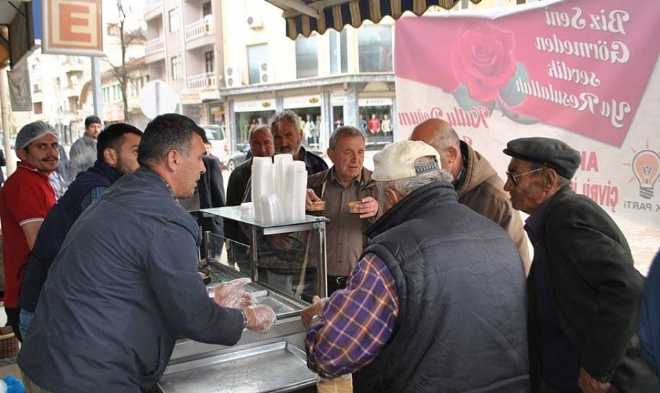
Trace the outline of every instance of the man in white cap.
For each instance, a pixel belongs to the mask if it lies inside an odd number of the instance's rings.
[[[368,230],[368,245],[353,271],[346,290],[335,292],[326,302],[318,301],[304,312],[304,321],[310,326],[305,340],[309,366],[326,379],[352,373],[356,392],[436,392],[441,391],[503,393],[525,392],[529,391],[524,275],[518,252],[506,232],[498,225],[459,202],[449,174],[440,168],[440,157],[434,148],[421,141],[400,141],[389,146],[374,156],[375,169],[372,176],[380,192],[384,213]]]
[[[12,326],[15,334],[20,338],[18,326],[20,309],[17,304],[21,281],[23,267],[30,251],[33,247],[39,230],[45,217],[56,201],[55,193],[49,182],[49,175],[58,167],[59,159],[57,135],[51,126],[41,121],[26,124],[19,132],[15,142],[17,154],[20,160],[16,170],[7,180],[0,193],[0,213],[4,246],[3,252],[4,264],[5,290],[4,304],[7,317],[7,325]]]

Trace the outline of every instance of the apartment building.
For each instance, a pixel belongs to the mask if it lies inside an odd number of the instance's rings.
[[[235,143],[246,143],[251,128],[266,121],[277,111],[292,110],[301,117],[305,143],[314,148],[325,149],[330,135],[337,126],[346,124],[358,127],[367,135],[368,148],[378,149],[384,144],[392,141],[393,120],[396,116],[393,65],[394,20],[386,18],[377,24],[366,22],[358,29],[348,26],[341,31],[329,30],[322,35],[314,33],[307,38],[300,36],[294,41],[286,37],[282,10],[262,0],[223,1],[222,13],[224,42],[223,46],[224,80],[219,90],[224,102],[225,120]]]
[[[58,131],[60,140],[64,144],[70,144],[77,139],[82,131],[81,107],[80,94],[86,80],[90,78],[91,67],[89,58],[74,56],[50,55],[43,55],[39,51],[35,51],[27,58],[30,76],[32,100],[33,105],[31,121],[38,120],[46,121]]]
[[[180,96],[182,113],[201,123],[219,123],[222,119],[214,115],[220,105],[216,69],[217,42],[222,42],[217,36],[217,28],[220,2],[205,0],[146,0],[144,17],[147,27],[146,33],[145,60],[152,80],[160,79],[167,82]]]
[[[251,129],[267,122],[277,112],[288,109],[296,112],[303,121],[304,142],[313,148],[324,150],[332,132],[338,125],[354,125],[367,135],[367,149],[375,150],[392,141],[397,115],[393,67],[395,21],[388,16],[376,23],[365,21],[358,29],[347,25],[340,32],[330,28],[323,34],[313,33],[308,37],[299,36],[294,40],[287,37],[285,21],[282,17],[282,10],[263,0],[147,0],[145,11],[147,30],[146,60],[152,80],[162,79],[180,93],[183,113],[202,123],[217,124],[224,127],[233,147],[246,142]],[[482,7],[516,3],[515,0],[483,0]],[[438,7],[429,9],[428,14],[449,12]],[[477,7],[466,1],[455,9]]]

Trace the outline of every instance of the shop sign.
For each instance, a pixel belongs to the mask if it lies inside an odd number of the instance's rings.
[[[283,100],[283,107],[286,109],[291,109],[313,107],[320,107],[320,95],[310,95],[312,96],[307,96],[285,97]]]
[[[361,98],[357,100],[360,107],[375,106],[391,106],[392,104],[392,99],[390,98]]]
[[[346,100],[346,96],[342,95],[341,96],[337,96],[333,95],[332,97],[331,95],[331,105],[334,106],[342,106],[345,104]]]
[[[52,53],[70,55],[103,56],[102,11],[101,0],[43,0],[43,33],[42,47],[43,53]]]
[[[271,111],[275,111],[275,99],[266,99],[264,100],[238,101],[235,101],[234,106],[234,112],[248,112]]]

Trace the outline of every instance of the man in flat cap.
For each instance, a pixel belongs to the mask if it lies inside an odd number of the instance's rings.
[[[326,302],[318,301],[303,313],[307,316],[317,314],[318,318],[305,319],[310,325],[306,338],[308,366],[327,379],[352,373],[356,393],[441,392],[523,393],[529,391],[529,384],[525,314],[524,275],[517,250],[506,232],[498,225],[459,202],[449,174],[440,167],[440,157],[435,149],[423,142],[406,140],[392,144],[374,156],[373,178],[382,196],[380,200],[384,213],[367,231],[368,245],[352,271],[346,289],[334,293]]]
[[[642,367],[632,366],[635,360],[625,355],[636,349],[630,344],[638,340],[634,336],[643,281],[641,275],[635,270],[630,250],[623,234],[605,211],[589,198],[573,193],[569,183],[580,163],[580,153],[557,139],[535,137],[511,140],[503,153],[512,157],[508,168],[505,189],[510,192],[513,207],[530,215],[526,222],[525,228],[534,247],[534,257],[528,281],[528,327],[530,362],[533,392],[592,393],[605,393],[616,387],[618,392],[642,392]]]
[[[13,328],[14,332],[20,340],[18,298],[24,266],[33,247],[39,230],[44,219],[56,201],[55,193],[49,182],[49,175],[57,168],[59,161],[58,142],[56,134],[52,127],[40,120],[23,126],[16,137],[15,146],[20,161],[15,172],[8,178],[0,193],[0,213],[4,246],[3,252],[4,262],[5,292],[4,305],[7,316],[7,324]]]

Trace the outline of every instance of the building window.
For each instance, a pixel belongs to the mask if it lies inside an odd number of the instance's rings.
[[[345,28],[339,33],[333,30],[329,31],[330,68],[330,74],[348,73],[347,38],[347,32]]]
[[[33,89],[34,93],[38,93],[41,92],[41,88],[40,85],[35,83],[33,86]]]
[[[183,75],[182,63],[181,56],[175,56],[171,58],[171,76],[173,80],[175,80],[182,79]]]
[[[392,51],[392,29],[390,25],[363,25],[358,31],[359,61],[359,68],[360,72],[392,72],[393,68]]]
[[[302,37],[295,40],[296,50],[296,78],[306,78],[318,76],[318,44],[319,36],[311,36],[306,38]]]
[[[214,52],[215,51],[211,50],[210,51],[206,51],[204,54],[205,60],[205,71],[206,73],[210,73],[214,72]]]
[[[180,31],[181,23],[180,15],[180,11],[178,7],[177,7],[170,10],[169,10],[168,14],[168,18],[169,32],[176,32]]]
[[[251,84],[260,83],[261,80],[262,66],[265,65],[267,70],[267,48],[268,50],[267,44],[260,44],[258,45],[247,46],[248,54],[249,82]]]
[[[203,4],[202,9],[202,16],[205,17],[211,15],[212,15],[212,9],[211,2],[207,2]]]
[[[40,114],[43,112],[42,103],[43,102],[34,102],[33,105],[33,110],[35,114]]]

